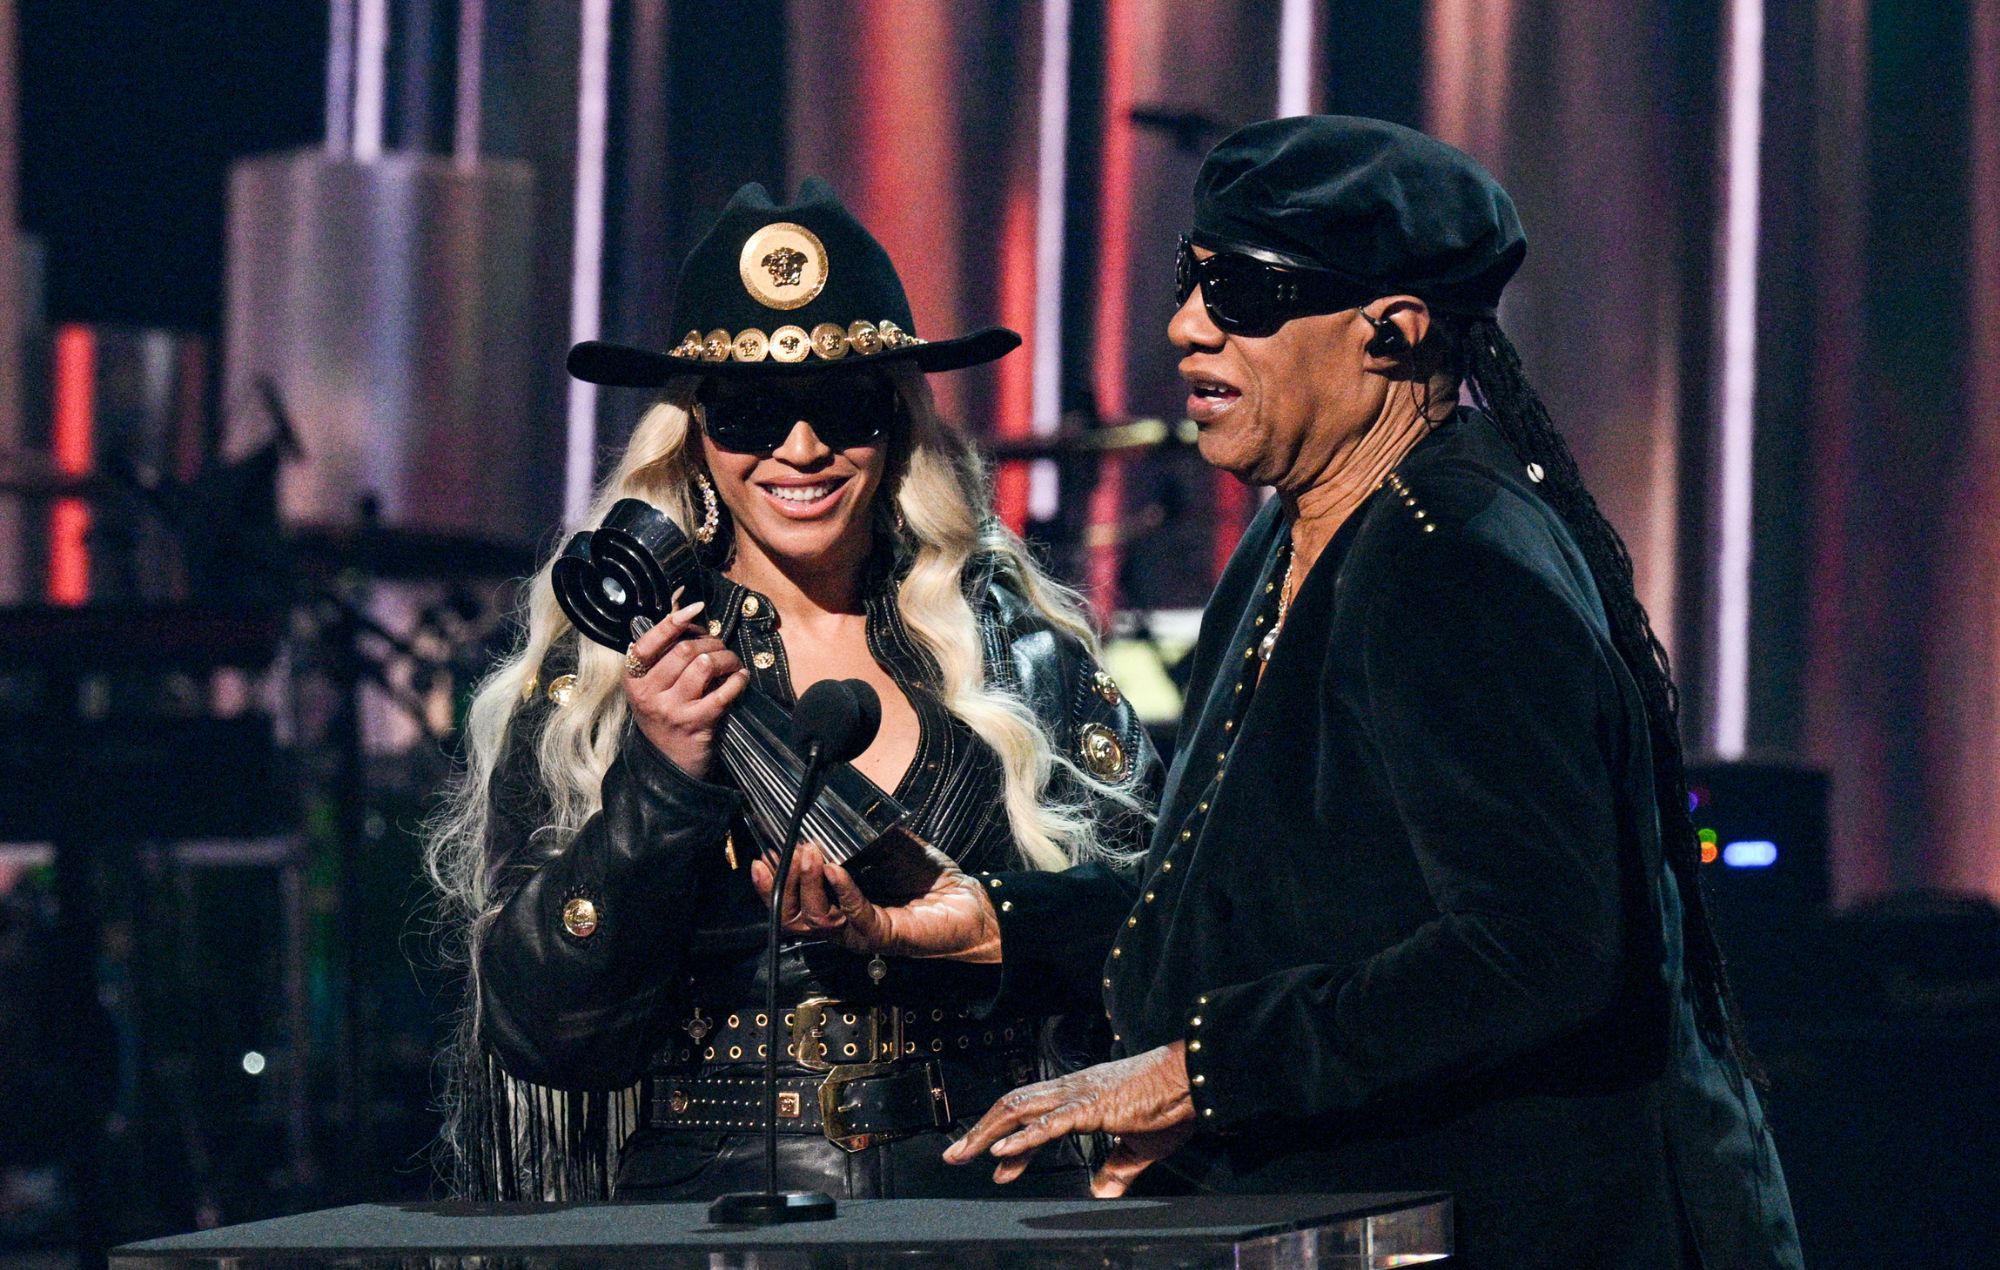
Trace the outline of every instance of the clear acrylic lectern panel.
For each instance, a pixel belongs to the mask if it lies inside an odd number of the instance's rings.
[[[835,1220],[780,1227],[719,1227],[708,1223],[705,1204],[600,1203],[557,1205],[361,1205],[127,1245],[111,1254],[111,1270],[292,1270],[303,1267],[340,1267],[349,1270],[581,1270],[584,1266],[664,1270],[850,1270],[891,1264],[901,1270],[1107,1270],[1271,1270],[1318,1267],[1342,1270],[1381,1270],[1442,1260],[1452,1251],[1452,1205],[1446,1194],[1213,1196],[1105,1201],[905,1200],[843,1202]]]

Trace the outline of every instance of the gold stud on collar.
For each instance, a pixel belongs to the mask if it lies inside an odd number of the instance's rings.
[[[577,677],[574,673],[558,676],[548,684],[546,692],[549,700],[559,707],[567,706],[572,700]]]
[[[701,353],[701,359],[712,362],[721,362],[729,360],[733,341],[731,334],[725,329],[717,328],[708,332],[704,338]]]
[[[769,348],[768,338],[762,331],[755,328],[746,328],[736,334],[732,347],[732,357],[738,362],[756,362],[764,360]]]
[[[1079,749],[1086,769],[1095,777],[1104,781],[1117,781],[1126,775],[1126,754],[1118,737],[1111,729],[1100,724],[1092,723],[1083,726],[1079,733]]]
[[[587,939],[596,933],[600,922],[600,916],[596,905],[588,898],[579,896],[567,900],[562,911],[562,920],[565,930],[571,935],[579,939]]]
[[[1099,669],[1094,672],[1093,685],[1098,695],[1108,704],[1115,706],[1122,702],[1122,693],[1114,679],[1105,670]]]
[[[848,338],[853,351],[864,356],[872,355],[882,350],[883,344],[878,329],[875,324],[866,320],[858,320],[849,324],[847,331]]]

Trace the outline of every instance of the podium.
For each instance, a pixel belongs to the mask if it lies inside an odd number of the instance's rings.
[[[1446,1193],[1247,1196],[1227,1195],[1115,1200],[844,1200],[834,1220],[773,1227],[721,1227],[708,1223],[705,1203],[647,1203],[359,1205],[125,1245],[110,1254],[111,1270],[274,1270],[323,1265],[355,1270],[508,1266],[512,1270],[577,1270],[585,1266],[661,1270],[850,1270],[892,1264],[900,1269],[1009,1270],[1121,1267],[1127,1270],[1311,1267],[1372,1270],[1444,1260],[1452,1251],[1452,1204]]]

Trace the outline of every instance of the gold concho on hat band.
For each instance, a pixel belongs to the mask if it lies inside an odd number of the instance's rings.
[[[849,340],[845,329],[836,323],[824,322],[814,327],[811,333],[812,351],[824,360],[837,360],[845,356],[849,350]]]
[[[767,334],[758,328],[745,328],[734,333],[719,328],[705,334],[691,329],[668,355],[685,360],[758,362],[768,359],[783,363],[801,363],[811,355],[825,361],[841,360],[851,352],[862,357],[922,345],[927,341],[904,332],[894,321],[885,320],[879,324],[860,320],[844,329],[834,322],[820,323],[810,333],[795,325],[782,326]]]
[[[769,350],[771,358],[782,363],[795,363],[805,360],[811,351],[812,341],[803,329],[795,325],[785,325],[772,332],[769,339]]]
[[[747,291],[762,305],[776,310],[792,310],[803,306],[819,295],[828,278],[829,262],[823,242],[809,229],[793,222],[775,222],[759,229],[747,238],[739,258],[739,275]]]

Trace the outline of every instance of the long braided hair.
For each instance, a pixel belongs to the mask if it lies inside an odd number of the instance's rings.
[[[1664,857],[1676,880],[1683,906],[1682,934],[1689,992],[1699,1032],[1713,1052],[1731,1051],[1759,1086],[1766,1082],[1744,1036],[1711,919],[1702,877],[1699,842],[1691,815],[1679,723],[1679,695],[1667,653],[1637,595],[1632,561],[1622,538],[1604,516],[1585,485],[1568,444],[1555,427],[1544,403],[1525,377],[1519,353],[1495,320],[1438,315],[1432,328],[1437,350],[1421,349],[1475,390],[1500,432],[1522,463],[1537,465],[1543,477],[1534,486],[1570,530],[1584,556],[1605,605],[1615,647],[1637,683],[1650,735],[1654,784]]]

